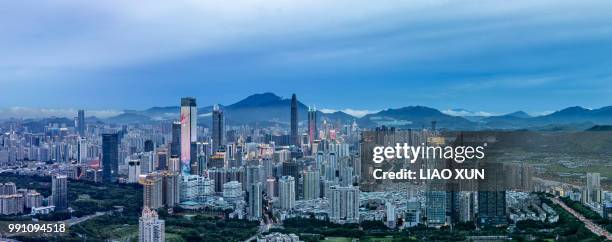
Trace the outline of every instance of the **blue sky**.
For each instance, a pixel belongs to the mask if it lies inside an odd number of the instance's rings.
[[[445,110],[455,108],[491,113],[502,113],[520,110],[537,113],[578,105],[590,108],[612,105],[612,1],[398,1],[270,1],[94,1],[13,1],[0,3],[0,90],[0,108],[23,107],[51,110],[71,110],[76,107],[97,110],[141,109],[153,106],[178,105],[180,96],[196,96],[200,104],[233,103],[253,93],[270,92],[286,97],[295,92],[303,103],[329,109],[379,110],[384,108],[423,105]]]

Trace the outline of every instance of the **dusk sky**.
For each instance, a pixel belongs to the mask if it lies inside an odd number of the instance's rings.
[[[12,107],[58,109],[84,108],[94,110],[144,109],[148,107],[178,105],[181,96],[195,96],[200,105],[231,104],[253,93],[272,92],[287,98],[295,92],[303,103],[329,109],[370,111],[414,105],[425,105],[443,110],[458,108],[497,114],[520,110],[537,113],[578,105],[590,108],[612,105],[612,1],[316,1],[267,1],[3,1],[0,6],[0,113]]]

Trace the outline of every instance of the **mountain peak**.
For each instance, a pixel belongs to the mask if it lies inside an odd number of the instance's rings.
[[[523,111],[517,111],[515,112],[509,113],[503,116],[511,117],[522,118],[528,118],[533,117],[527,113]]]
[[[273,93],[269,92],[265,92],[265,93],[254,94],[249,96],[242,100],[236,103],[232,104],[232,106],[237,107],[245,107],[258,106],[281,100],[282,100],[282,98]]]

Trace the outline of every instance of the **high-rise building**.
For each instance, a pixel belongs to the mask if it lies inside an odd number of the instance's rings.
[[[320,194],[320,175],[319,170],[315,169],[314,170],[306,171],[304,174],[303,180],[304,188],[303,193],[304,191],[304,199],[314,199],[319,198]]]
[[[295,179],[294,186],[294,195],[296,200],[298,197],[298,190],[299,170],[298,165],[296,161],[292,160],[293,161],[284,162],[282,166],[282,175],[285,176],[290,176],[294,178]]]
[[[478,191],[478,216],[477,218],[479,226],[498,226],[507,225],[506,206],[506,191]]]
[[[155,169],[158,170],[168,170],[169,159],[170,157],[168,154],[168,152],[166,148],[157,150],[156,155],[155,161],[156,166]]]
[[[223,110],[220,109],[219,105],[215,105],[213,108],[212,117],[212,150],[214,154],[217,151],[219,146],[223,146],[225,143],[225,119],[224,115]]]
[[[87,153],[88,147],[87,142],[85,138],[79,138],[78,140],[77,147],[78,145],[77,152],[77,162],[80,164],[85,164],[87,161]]]
[[[262,182],[263,180],[263,167],[260,165],[249,165],[251,166],[247,166],[246,173],[246,179],[245,184],[246,188],[250,187],[250,185],[258,182]]]
[[[295,94],[292,95],[291,104],[290,125],[290,132],[291,144],[297,146],[299,146],[300,142],[299,143],[298,128],[298,105],[297,98]]]
[[[77,125],[77,129],[79,136],[84,137],[85,135],[86,128],[85,119],[85,114],[84,110],[78,110]]]
[[[159,208],[163,206],[163,180],[159,175],[155,173],[150,173],[152,174],[148,174],[142,183],[143,187],[143,203],[144,207],[149,207],[147,208],[155,209]]]
[[[266,179],[266,192],[268,199],[272,199],[273,197],[277,197],[277,192],[275,192],[277,189],[276,183],[276,179],[274,177],[270,177]]]
[[[395,204],[391,201],[386,201],[385,205],[386,213],[386,217],[387,217],[386,221],[386,225],[390,228],[395,228],[396,224],[396,219]]]
[[[600,173],[587,173],[586,176],[587,181],[586,190],[586,199],[587,203],[601,203],[602,201],[602,192],[600,182]]]
[[[153,152],[154,150],[154,144],[152,140],[148,139],[146,141],[145,139],[144,146],[144,151],[147,152]]]
[[[17,193],[17,191],[16,184],[12,182],[6,182],[8,183],[3,183],[5,184],[0,183],[0,195],[12,195]]]
[[[447,202],[447,195],[446,191],[437,191],[433,190],[426,192],[426,205],[425,212],[427,220],[426,221],[428,227],[439,227],[447,224],[446,216]]]
[[[24,198],[22,194],[14,194],[10,195],[0,195],[0,215],[11,215],[23,213],[24,205]]]
[[[222,192],[224,200],[228,201],[229,202],[234,202],[239,201],[244,199],[242,191],[242,185],[240,182],[236,181],[231,181],[222,184]]]
[[[279,192],[278,197],[279,195],[280,208],[284,210],[290,210],[294,208],[295,204],[295,182],[296,184],[294,177],[290,176],[283,176],[279,179],[278,184],[279,188]]]
[[[168,171],[175,172],[181,172],[181,163],[179,157],[175,156],[172,156],[168,161]]]
[[[116,182],[116,177],[118,173],[118,164],[119,154],[118,149],[119,141],[119,137],[117,133],[110,134],[102,134],[102,152],[103,180],[106,182]]]
[[[422,221],[420,221],[421,213],[421,205],[419,201],[416,198],[412,197],[407,201],[406,206],[405,227],[413,227],[417,225]]]
[[[355,222],[359,222],[359,204],[360,206],[359,196],[360,192],[358,187],[351,186],[347,187],[337,186],[330,186],[331,197],[329,201],[330,205],[329,207],[330,209],[329,216],[331,221],[341,223],[346,222],[351,223]]]
[[[181,140],[180,144],[181,154],[181,171],[183,175],[187,175],[191,174],[192,153],[191,150],[192,145],[190,144],[197,142],[197,112],[196,99],[192,97],[181,98],[181,115],[180,119],[181,125]]]
[[[128,183],[137,183],[141,173],[140,162],[140,160],[130,160],[128,163]]]
[[[251,184],[248,189],[249,202],[248,205],[248,214],[250,219],[253,220],[258,220],[262,218],[262,186],[260,182],[256,182],[256,183]]]
[[[57,210],[60,210],[68,208],[68,201],[67,180],[67,176],[65,175],[61,175],[57,174],[59,175],[54,175],[52,178],[52,192],[51,197],[52,195],[53,207],[54,205]]]
[[[31,190],[26,193],[25,202],[25,207],[29,209],[39,207],[43,206],[42,205],[42,199],[43,199],[41,194],[33,190]]]
[[[319,138],[318,137],[317,120],[317,112],[315,108],[311,107],[308,111],[308,132],[309,142],[311,149],[312,149],[314,141]]]
[[[177,122],[173,122],[172,125],[171,134],[172,134],[170,146],[170,156],[173,156],[180,157],[181,151],[181,123],[182,122],[178,121]]]
[[[177,206],[180,201],[180,184],[181,180],[180,176],[178,172],[173,172],[165,171],[161,173],[162,177],[162,203],[167,207],[171,208]]]
[[[139,242],[165,242],[165,221],[160,219],[155,211],[145,206],[143,209],[142,214],[139,220]]]

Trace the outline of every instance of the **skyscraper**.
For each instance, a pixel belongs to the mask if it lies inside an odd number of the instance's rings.
[[[66,209],[68,207],[67,188],[67,176],[65,175],[61,175],[57,174],[59,175],[54,175],[52,178],[52,198],[53,204],[56,208],[58,210]]]
[[[431,190],[426,192],[426,204],[425,213],[427,220],[427,227],[439,227],[444,225],[448,222],[446,220],[447,198],[447,193],[444,191],[439,191]]]
[[[152,140],[148,139],[146,141],[145,139],[144,146],[144,151],[146,152],[150,152],[154,151],[154,144]]]
[[[181,126],[181,140],[180,144],[181,154],[181,171],[183,175],[187,175],[191,174],[191,153],[191,146],[192,142],[197,142],[197,112],[196,99],[192,97],[181,98],[181,114],[180,118]]]
[[[318,137],[317,120],[317,112],[315,108],[311,107],[308,111],[308,132],[309,142],[311,149],[312,149],[314,141],[319,138]]]
[[[162,177],[155,173],[151,173],[153,174],[148,174],[144,181],[142,182],[143,188],[143,203],[144,207],[149,207],[147,208],[155,209],[159,208],[163,206],[163,182]]]
[[[77,125],[77,129],[79,136],[84,137],[85,135],[86,126],[85,121],[85,115],[84,110],[78,110]]]
[[[174,207],[180,203],[180,184],[181,180],[178,173],[166,171],[162,173],[162,203],[166,206],[170,208]]]
[[[179,157],[180,157],[181,149],[181,122],[177,121],[172,123],[172,130],[171,128],[172,134],[172,139],[170,145],[170,157],[174,156]]]
[[[77,161],[79,164],[83,164],[86,162],[87,156],[87,151],[88,147],[87,142],[85,138],[79,138],[78,141],[78,146],[77,153],[78,151],[77,157]]]
[[[223,110],[221,110],[219,106],[216,104],[213,108],[212,117],[212,150],[214,154],[217,150],[219,146],[223,146],[225,143],[225,120]]]
[[[248,202],[249,207],[248,211],[249,213],[249,218],[252,220],[258,220],[262,218],[262,187],[261,182],[258,182],[251,184],[248,189],[249,203]]]
[[[294,177],[290,176],[283,176],[278,180],[279,191],[278,198],[279,196],[280,205],[281,209],[288,210],[290,210],[294,208],[295,204],[295,181]]]
[[[145,206],[143,209],[142,214],[139,220],[139,242],[165,242],[165,221],[159,219],[157,213],[149,208]]]
[[[481,226],[496,226],[507,225],[506,212],[506,191],[478,191],[478,224]]]
[[[291,104],[291,109],[290,126],[290,130],[291,144],[294,145],[298,146],[299,145],[298,126],[298,105],[297,98],[295,94],[292,95]]]
[[[294,195],[296,200],[298,197],[298,190],[299,170],[298,165],[296,161],[292,160],[293,161],[284,162],[282,166],[282,175],[285,176],[290,176],[294,178],[295,179],[294,186]]]
[[[591,203],[592,202],[597,203],[601,203],[602,199],[602,192],[600,182],[600,173],[587,173],[586,176],[587,181],[586,190],[586,195],[587,195],[586,199],[587,203]]]
[[[119,156],[118,151],[119,138],[117,132],[112,134],[102,134],[102,162],[103,170],[102,175],[104,182],[115,182],[118,171],[118,160]]]
[[[306,171],[304,174],[303,182],[304,186],[304,199],[315,199],[320,197],[320,175],[319,170],[314,169],[316,170]]]

